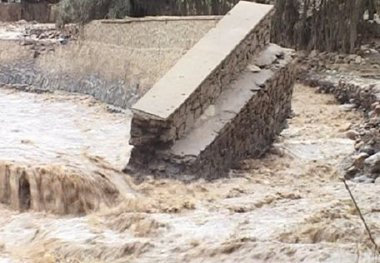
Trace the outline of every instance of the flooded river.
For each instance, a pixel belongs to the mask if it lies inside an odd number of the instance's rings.
[[[36,166],[53,167],[73,171],[82,178],[97,178],[88,183],[97,187],[97,179],[109,182],[108,188],[118,194],[103,204],[100,202],[94,212],[87,211],[87,215],[62,215],[45,212],[19,211],[4,205],[0,205],[0,263],[103,262],[289,262],[376,262],[377,258],[361,221],[340,178],[339,165],[342,159],[353,151],[354,142],[344,137],[351,123],[359,122],[361,117],[359,112],[343,110],[330,95],[315,94],[313,89],[297,85],[293,100],[294,117],[289,120],[289,126],[277,140],[269,154],[264,159],[244,161],[240,170],[231,172],[231,177],[209,182],[201,180],[189,184],[168,180],[147,180],[140,184],[134,184],[131,178],[118,172],[128,159],[129,150],[128,139],[130,112],[111,113],[107,107],[87,97],[59,94],[38,94],[23,93],[10,90],[0,90],[0,121],[1,125],[0,162],[29,168]],[[380,245],[380,200],[378,184],[359,184],[349,183],[376,240]],[[36,169],[28,178],[39,177]],[[100,200],[109,197],[91,194]],[[99,192],[104,190],[104,185],[98,188]],[[66,175],[57,173],[58,178]]]
[[[57,213],[82,213],[100,206],[117,202],[119,189],[126,194],[133,194],[121,177],[121,170],[128,159],[130,148],[128,144],[128,137],[130,118],[130,113],[109,113],[107,107],[88,97],[63,94],[42,94],[22,93],[11,90],[2,89],[0,95],[0,123],[1,127],[0,135],[2,139],[0,143],[0,181],[3,189],[0,201],[7,202],[14,208],[50,211]]]
[[[0,123],[1,127],[0,134],[1,138],[0,157],[1,161],[13,161],[34,164],[64,164],[80,169],[86,169],[87,162],[83,160],[83,156],[90,156],[102,158],[116,168],[120,169],[125,165],[130,148],[128,144],[130,117],[130,113],[107,113],[107,107],[88,97],[63,94],[44,94],[22,93],[11,90],[0,90]]]

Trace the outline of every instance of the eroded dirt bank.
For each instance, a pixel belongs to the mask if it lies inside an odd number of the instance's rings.
[[[339,162],[354,150],[354,142],[346,138],[345,134],[351,124],[360,121],[361,113],[347,110],[336,103],[333,96],[314,93],[313,89],[297,85],[293,100],[294,118],[289,121],[289,128],[285,130],[269,154],[263,160],[248,160],[243,163],[241,171],[233,171],[234,178],[218,180],[212,183],[201,181],[186,185],[168,180],[149,180],[139,185],[131,185],[136,194],[135,198],[128,198],[116,208],[103,209],[83,217],[62,217],[41,213],[19,213],[0,206],[0,262],[170,262],[376,262],[376,258],[364,228],[340,179]],[[380,243],[380,209],[379,184],[361,184],[349,183],[377,242]]]

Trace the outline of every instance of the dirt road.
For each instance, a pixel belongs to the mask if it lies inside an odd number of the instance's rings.
[[[37,262],[44,263],[61,262],[246,262],[377,262],[379,255],[374,252],[364,227],[340,178],[338,166],[341,160],[353,150],[353,142],[344,136],[351,123],[360,121],[360,113],[349,111],[337,104],[332,96],[314,93],[313,89],[296,85],[293,102],[294,116],[289,122],[289,126],[278,139],[270,153],[263,160],[245,160],[241,170],[231,172],[232,177],[211,182],[198,181],[187,185],[167,180],[149,180],[139,185],[130,185],[137,196],[126,200],[116,208],[105,208],[98,212],[82,217],[58,216],[42,213],[19,213],[0,206],[0,263]],[[378,244],[380,244],[380,207],[379,184],[361,184],[349,183],[360,207]]]

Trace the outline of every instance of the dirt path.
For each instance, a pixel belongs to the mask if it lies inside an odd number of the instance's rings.
[[[153,262],[364,262],[377,262],[364,228],[341,181],[337,168],[341,159],[353,150],[353,142],[345,138],[345,133],[351,122],[360,121],[360,113],[347,112],[329,95],[315,94],[313,89],[297,85],[295,91],[293,105],[295,116],[289,123],[289,129],[285,130],[267,157],[261,160],[248,160],[243,163],[242,170],[233,172],[234,178],[220,180],[210,183],[199,181],[189,185],[165,180],[148,181],[133,188],[139,194],[136,199],[130,200],[113,209],[108,209],[80,218],[60,217],[38,213],[27,213],[21,214],[0,207],[0,263],[11,262]],[[375,237],[380,245],[380,200],[378,184],[349,184]]]

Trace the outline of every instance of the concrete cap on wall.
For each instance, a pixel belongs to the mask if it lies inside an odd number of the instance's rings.
[[[166,120],[171,116],[208,77],[245,38],[266,15],[271,12],[274,6],[242,1],[241,1],[212,29],[191,49],[132,107],[133,112],[148,115],[156,119]]]

